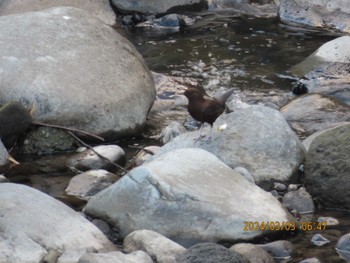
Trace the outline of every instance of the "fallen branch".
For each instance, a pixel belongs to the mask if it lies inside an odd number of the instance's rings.
[[[92,151],[98,156],[105,161],[122,170],[123,172],[128,173],[128,170],[127,170],[121,166],[114,162],[113,162],[104,156],[100,154],[95,150],[94,150],[92,146],[89,145],[84,142],[70,131],[68,131],[68,135],[69,134],[80,143],[84,146],[91,150]]]
[[[56,128],[65,130],[71,132],[75,132],[83,134],[94,138],[99,140],[103,141],[105,140],[101,137],[94,134],[89,133],[78,129],[65,127],[63,126],[51,124],[44,123],[40,122],[32,121],[32,124],[42,126]]]

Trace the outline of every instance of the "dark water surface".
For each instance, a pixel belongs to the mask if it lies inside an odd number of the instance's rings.
[[[274,19],[246,17],[241,17],[230,14],[210,14],[206,13],[199,16],[192,16],[196,21],[179,32],[168,33],[158,30],[135,28],[129,31],[127,36],[135,45],[153,71],[174,76],[184,76],[197,78],[207,90],[214,91],[220,87],[229,88],[236,88],[240,94],[255,92],[268,94],[272,91],[291,93],[291,81],[286,79],[292,76],[288,72],[290,67],[302,61],[324,43],[337,37],[337,35],[311,29],[287,26]],[[322,210],[317,212],[317,216],[309,220],[316,221],[319,216],[334,216],[341,223],[337,226],[330,226],[324,231],[303,231],[288,235],[283,239],[290,240],[294,245],[294,254],[288,262],[298,262],[304,259],[316,257],[324,263],[345,262],[337,254],[334,249],[337,241],[340,237],[350,231],[349,213],[339,212]],[[311,238],[315,233],[320,233],[331,241],[327,244],[319,247],[311,243]]]
[[[277,19],[273,19],[246,17],[241,17],[219,14],[206,14],[196,19],[193,25],[188,26],[179,32],[166,34],[159,30],[137,28],[131,31],[128,37],[136,46],[147,62],[151,70],[160,73],[164,73],[177,76],[188,76],[201,79],[205,85],[211,89],[221,86],[228,87],[235,87],[242,90],[280,89],[288,91],[290,87],[289,83],[285,83],[277,74],[285,74],[290,67],[300,62],[317,49],[322,44],[337,37],[322,32],[309,29],[292,27],[281,24]]]

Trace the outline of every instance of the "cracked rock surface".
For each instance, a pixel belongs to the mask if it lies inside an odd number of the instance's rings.
[[[175,150],[159,156],[155,159],[134,169],[111,186],[90,199],[84,210],[89,215],[107,220],[119,228],[119,234],[123,237],[136,230],[146,229],[155,231],[175,241],[182,245],[187,246],[199,241],[211,241],[243,239],[247,240],[266,233],[261,231],[243,231],[245,221],[289,221],[293,220],[274,197],[246,179],[219,160],[216,156],[202,149],[187,148]]]

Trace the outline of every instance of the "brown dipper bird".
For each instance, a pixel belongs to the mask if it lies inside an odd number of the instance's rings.
[[[231,95],[233,93],[234,89],[229,90],[217,98],[211,97],[202,90],[195,88],[188,88],[183,94],[188,98],[189,102],[187,107],[188,111],[193,118],[198,121],[202,123],[209,123],[211,127],[208,139],[210,138],[211,131],[214,123],[217,118],[224,112],[225,108],[225,104],[227,100]],[[203,125],[202,124],[199,136],[196,141],[200,139]]]

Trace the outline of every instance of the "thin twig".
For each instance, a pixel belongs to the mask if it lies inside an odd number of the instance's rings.
[[[114,162],[113,162],[104,156],[100,154],[92,147],[84,142],[70,131],[68,131],[68,135],[69,134],[74,138],[80,143],[84,146],[88,148],[95,153],[95,154],[108,163],[109,163],[122,170],[123,172],[128,173],[128,170],[127,170],[121,166]]]
[[[105,140],[101,137],[94,134],[89,133],[78,129],[65,127],[63,126],[51,124],[44,123],[40,122],[32,121],[32,124],[37,125],[49,127],[61,129],[66,130],[71,132],[75,132],[90,136],[91,137],[92,137],[99,140],[103,141]]]

